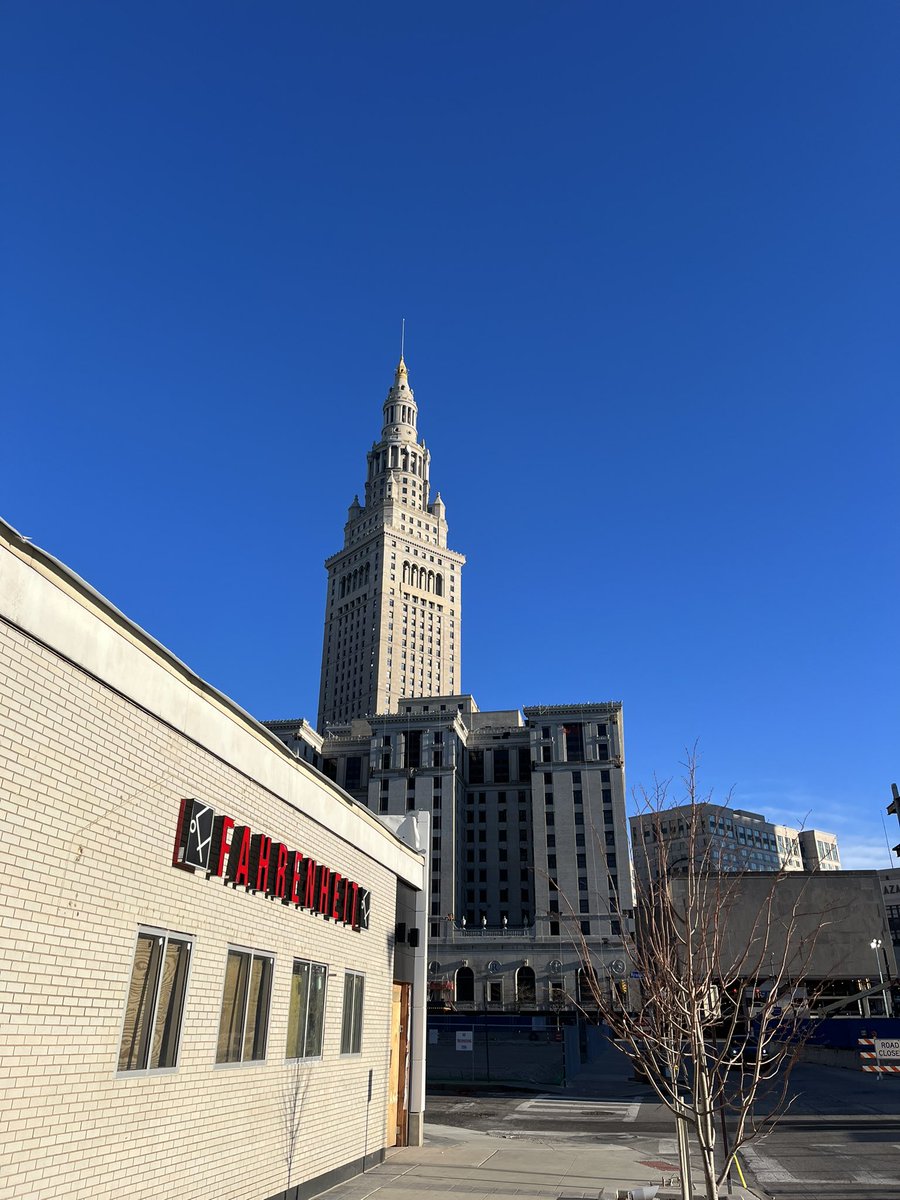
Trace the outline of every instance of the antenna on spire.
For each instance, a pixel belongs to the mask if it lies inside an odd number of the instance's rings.
[[[401,319],[401,350],[400,357],[402,361],[404,357],[405,339],[405,317]]]

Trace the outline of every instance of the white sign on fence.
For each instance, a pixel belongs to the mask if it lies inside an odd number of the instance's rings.
[[[875,1048],[878,1058],[882,1060],[900,1060],[900,1039],[875,1039]]]
[[[473,1052],[473,1031],[456,1031],[456,1051]]]

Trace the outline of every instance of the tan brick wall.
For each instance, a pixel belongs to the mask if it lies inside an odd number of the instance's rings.
[[[137,1200],[263,1200],[288,1184],[282,1106],[298,1073],[284,1060],[291,965],[295,955],[329,963],[324,1058],[298,1069],[304,1113],[291,1174],[294,1183],[363,1155],[368,1071],[374,1069],[374,1092],[369,1114],[368,1150],[383,1146],[395,885],[393,873],[236,770],[18,631],[0,622],[0,855],[5,909],[0,961],[0,1199]],[[170,865],[180,800],[190,795],[310,854],[372,889],[372,926],[360,933]],[[178,1069],[172,1073],[115,1075],[121,1027],[137,928],[143,924],[189,933],[195,938]],[[267,1060],[264,1064],[214,1066],[227,945],[250,946],[276,955]],[[366,971],[363,1055],[344,1059],[339,1054],[344,968]]]

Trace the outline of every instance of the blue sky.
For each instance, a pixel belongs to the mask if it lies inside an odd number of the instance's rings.
[[[407,360],[454,547],[464,553],[463,685],[485,707],[622,698],[630,786],[676,773],[686,745],[700,739],[704,784],[739,805],[839,832],[845,866],[889,865],[880,815],[898,776],[898,331],[900,172],[900,8],[890,3],[316,5],[297,3],[8,3],[0,41],[3,462],[0,514],[76,570],[211,681],[260,717],[316,715],[326,557],[340,547],[346,507],[359,489],[397,355],[401,315],[407,318]]]

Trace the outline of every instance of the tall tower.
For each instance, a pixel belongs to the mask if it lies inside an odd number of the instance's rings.
[[[401,697],[422,697],[460,693],[461,572],[465,557],[447,548],[447,524],[440,492],[431,503],[429,483],[430,455],[424,441],[417,442],[417,406],[402,356],[384,404],[381,437],[368,452],[364,507],[355,495],[344,529],[344,548],[326,560],[328,583],[318,717],[318,730],[324,734],[327,725],[394,710]]]

